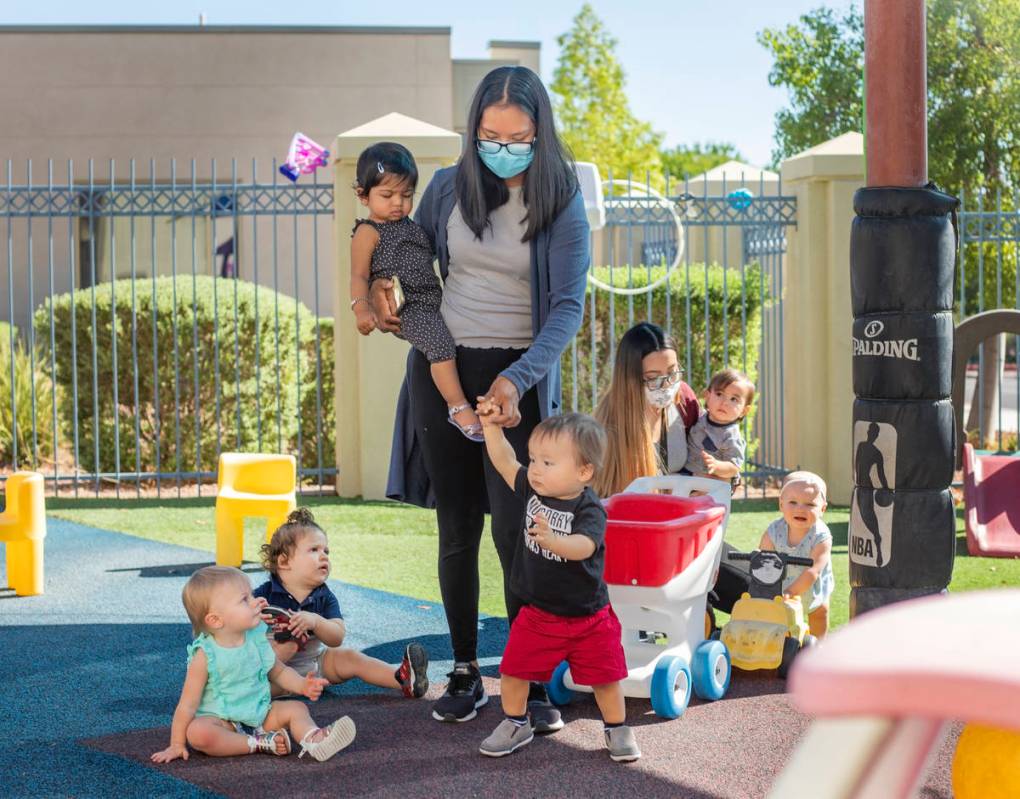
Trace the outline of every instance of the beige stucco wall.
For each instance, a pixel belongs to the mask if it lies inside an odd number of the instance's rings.
[[[507,60],[529,68],[537,74],[541,74],[540,57],[540,43],[531,41],[492,40],[488,44],[489,58],[495,60]]]
[[[784,317],[784,398],[786,467],[809,469],[822,475],[828,482],[831,502],[849,504],[852,483],[851,446],[852,412],[850,271],[849,256],[854,192],[864,184],[863,136],[850,132],[785,160],[782,165],[783,192],[797,197],[797,227],[789,232],[786,262]]]
[[[449,28],[303,28],[186,26],[156,28],[134,27],[95,29],[0,28],[0,107],[18,112],[0,114],[0,152],[17,163],[31,157],[40,166],[47,158],[104,161],[110,158],[185,162],[196,157],[200,176],[208,172],[210,159],[217,158],[222,166],[237,159],[284,157],[292,133],[298,129],[327,146],[338,130],[345,130],[395,110],[447,128],[453,120]]]
[[[466,129],[466,122],[470,104],[475,90],[482,78],[490,71],[496,67],[513,65],[517,62],[509,60],[471,59],[455,59],[452,63],[453,111],[452,121],[450,126],[453,131],[463,134]]]
[[[452,75],[453,93],[453,109],[452,130],[463,134],[466,128],[466,121],[471,99],[479,82],[488,72],[497,67],[515,65],[525,66],[540,74],[540,44],[536,42],[506,41],[490,41],[488,45],[489,57],[482,59],[454,59]]]

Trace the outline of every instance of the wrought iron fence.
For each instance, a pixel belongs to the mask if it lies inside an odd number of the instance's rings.
[[[304,490],[316,490],[335,479],[332,326],[319,298],[332,310],[333,187],[315,180],[298,184],[279,181],[275,162],[271,180],[261,182],[255,160],[244,174],[233,160],[225,178],[215,165],[148,164],[142,176],[133,160],[123,172],[110,162],[99,179],[91,161],[81,175],[69,161],[56,181],[52,161],[40,181],[28,163],[19,176],[9,161],[0,194],[0,229],[6,237],[6,316],[16,324],[0,334],[0,398],[0,432],[0,464],[42,470],[56,493],[110,489],[117,495],[202,489],[214,477],[221,450],[293,452]],[[796,204],[773,176],[746,182],[739,174],[710,181],[654,181],[614,181],[608,188],[605,229],[593,233],[593,265],[584,326],[563,359],[564,406],[589,412],[608,385],[618,337],[639,319],[655,321],[675,335],[688,382],[700,392],[713,372],[729,364],[750,375],[759,387],[754,416],[744,424],[750,447],[745,477],[762,478],[783,472],[783,265],[787,228],[795,223]]]
[[[0,193],[0,218],[6,237],[7,318],[14,323],[0,338],[0,363],[7,367],[0,422],[0,463],[43,470],[55,491],[90,486],[97,494],[107,481],[115,492],[175,489],[213,479],[221,449],[292,451],[299,460],[299,482],[308,489],[333,480],[332,319],[321,315],[319,296],[331,270],[320,270],[320,250],[332,246],[332,185],[278,181],[275,161],[270,182],[259,182],[259,164],[253,160],[245,176],[233,160],[225,177],[214,161],[200,170],[193,160],[181,175],[175,160],[158,168],[153,160],[142,177],[133,160],[123,173],[110,161],[100,179],[91,160],[82,175],[70,161],[56,180],[52,161],[40,181],[29,162],[17,181],[10,161]]]
[[[1020,192],[968,195],[960,191],[961,206],[958,216],[958,253],[956,318],[960,321],[981,312],[996,309],[1020,309]],[[1020,372],[1017,368],[1020,337],[1004,335],[985,341],[973,355],[966,375],[964,418],[967,434],[981,446],[1010,451],[1019,449],[1017,437],[1020,426]]]

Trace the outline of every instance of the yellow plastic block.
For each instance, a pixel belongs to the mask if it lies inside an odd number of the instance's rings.
[[[219,461],[216,509],[216,564],[240,567],[243,559],[243,519],[250,517],[265,518],[267,522],[267,543],[275,530],[284,523],[288,514],[296,508],[296,461],[294,456],[256,453],[222,453]]]
[[[44,541],[46,534],[44,479],[41,474],[34,472],[16,472],[6,479],[6,508],[0,516],[0,542],[6,543],[6,560],[8,584],[19,597],[44,594]]]
[[[1020,795],[1020,733],[1012,730],[1006,730],[969,723],[964,729],[959,739],[952,766],[952,787],[956,799],[1014,799]]]

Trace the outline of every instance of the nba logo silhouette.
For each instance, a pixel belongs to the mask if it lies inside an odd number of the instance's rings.
[[[855,481],[849,529],[849,555],[852,562],[861,565],[882,567],[888,564],[892,551],[893,515],[894,511],[897,432],[892,424],[869,421],[857,421],[854,426],[853,464]]]

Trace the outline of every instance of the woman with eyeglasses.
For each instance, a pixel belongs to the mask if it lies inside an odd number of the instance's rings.
[[[470,107],[462,154],[457,165],[438,171],[423,194],[415,218],[431,240],[444,281],[441,314],[455,341],[457,369],[467,398],[483,398],[498,410],[494,422],[503,428],[521,463],[528,463],[528,436],[541,419],[560,411],[559,357],[581,326],[591,236],[574,166],[554,127],[551,103],[539,77],[528,68],[507,66],[492,70],[479,84]],[[503,571],[507,614],[511,623],[522,605],[509,586],[510,571],[519,542],[524,506],[493,467],[483,447],[468,440],[446,422],[448,408],[431,379],[427,359],[413,349],[399,400],[387,495],[422,506],[435,502],[439,532],[439,580],[455,661],[446,694],[435,703],[432,716],[440,721],[468,721],[487,700],[478,669],[478,554],[485,512],[491,512],[491,530]],[[392,333],[400,329],[389,281],[376,280],[370,292],[379,328]],[[536,732],[551,732],[564,724],[539,684],[533,684],[528,706]]]
[[[596,476],[592,487],[601,498],[623,491],[635,478],[681,472],[688,459],[688,432],[700,417],[700,403],[694,391],[682,378],[675,341],[654,323],[641,322],[629,329],[618,342],[611,384],[595,410],[595,417],[606,429],[607,445],[604,467]],[[734,603],[749,586],[746,562],[729,563],[726,553],[734,549],[724,542],[724,554],[715,586],[710,599],[713,607],[730,613]]]
[[[618,342],[610,387],[597,406],[595,416],[607,430],[608,442],[604,468],[596,475],[593,487],[599,496],[606,497],[621,491],[636,478],[680,471],[687,462],[687,431],[698,419],[700,407],[696,394],[683,379],[675,342],[658,325],[642,321],[629,329]]]

